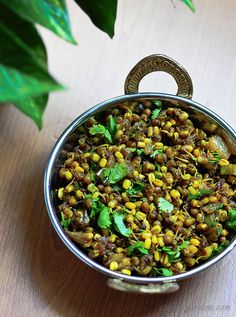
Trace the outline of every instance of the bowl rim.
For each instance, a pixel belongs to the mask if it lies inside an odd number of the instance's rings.
[[[90,116],[95,114],[117,104],[127,101],[134,101],[138,99],[153,98],[160,98],[161,100],[182,102],[182,103],[187,104],[206,114],[212,118],[228,133],[236,140],[236,133],[230,125],[213,111],[206,107],[190,99],[170,94],[154,92],[144,92],[140,93],[119,96],[108,99],[90,108],[77,117],[62,133],[55,144],[52,150],[47,163],[44,176],[44,197],[49,217],[54,228],[60,238],[69,250],[83,262],[89,266],[106,275],[113,278],[117,278],[128,282],[140,284],[152,284],[175,281],[189,278],[200,272],[201,272],[216,263],[228,254],[236,245],[236,235],[227,247],[219,254],[202,264],[186,272],[168,277],[150,277],[128,276],[108,269],[90,258],[71,241],[62,228],[56,214],[52,199],[50,186],[52,177],[52,172],[58,155],[68,136],[81,124]]]

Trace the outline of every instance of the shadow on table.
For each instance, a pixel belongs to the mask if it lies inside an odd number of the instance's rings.
[[[26,188],[31,186],[31,190],[35,199],[27,212],[33,214],[33,219],[29,227],[25,228],[27,235],[25,242],[27,261],[31,263],[30,269],[35,292],[41,300],[37,300],[38,309],[42,309],[46,316],[87,316],[91,317],[96,316],[159,316],[188,316],[195,302],[196,297],[196,293],[203,293],[216,277],[216,273],[219,279],[216,283],[214,291],[216,297],[220,284],[220,279],[223,278],[223,271],[220,272],[218,265],[210,270],[202,273],[197,277],[190,279],[181,282],[180,289],[177,293],[165,295],[151,295],[124,293],[110,289],[106,285],[106,281],[107,277],[88,267],[80,261],[71,253],[66,248],[57,236],[51,225],[43,202],[42,181],[42,175],[38,175],[43,171],[39,170],[35,176],[41,183],[41,189],[37,188],[40,184],[31,180],[25,183]],[[205,295],[200,297],[207,301],[210,295],[207,291]],[[25,206],[19,207],[23,215],[25,212]],[[223,266],[225,261],[221,261]],[[36,211],[35,206],[38,206]]]

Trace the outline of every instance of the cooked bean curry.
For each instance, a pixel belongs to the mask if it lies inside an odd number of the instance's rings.
[[[222,251],[231,242],[236,230],[236,164],[223,139],[216,134],[217,126],[209,123],[206,130],[200,125],[186,112],[165,102],[145,100],[141,103],[135,102],[124,104],[89,118],[78,128],[75,145],[68,151],[64,151],[65,159],[60,166],[56,191],[57,212],[62,227],[71,240],[91,258],[111,270],[128,275],[153,277],[160,276],[169,276],[185,272],[201,264]]]

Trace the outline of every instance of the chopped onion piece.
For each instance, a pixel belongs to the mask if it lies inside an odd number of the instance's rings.
[[[226,143],[224,141],[219,135],[215,135],[211,137],[208,142],[208,148],[210,151],[215,152],[215,151],[220,154],[222,158],[227,159],[229,158],[231,154]]]
[[[236,164],[228,164],[230,165],[222,166],[221,165],[220,173],[223,175],[236,175]]]

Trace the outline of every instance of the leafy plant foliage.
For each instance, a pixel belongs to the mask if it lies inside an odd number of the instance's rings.
[[[89,16],[91,20],[94,24],[96,26],[100,29],[105,32],[112,38],[114,35],[114,23],[116,18],[117,4],[117,0],[101,0],[97,1],[91,0],[75,0],[77,3],[85,13]]]
[[[47,99],[47,94],[51,91],[63,88],[47,73],[47,62],[46,51],[43,42],[36,29],[32,24],[22,19],[0,3],[0,86],[0,102],[11,102],[23,112],[32,117],[38,126],[41,127],[41,115],[45,107]]]
[[[69,19],[68,14],[65,3],[65,0],[19,0],[1,0],[1,2],[18,15],[24,19],[32,23],[36,23],[41,25],[49,29],[62,38],[72,43],[76,43],[71,33]]]
[[[182,2],[183,2],[194,12],[195,11],[195,7],[193,2],[191,1],[193,0],[182,0]]]
[[[0,0],[0,99],[0,103],[10,103],[14,105],[21,111],[28,116],[32,118],[40,129],[42,126],[42,117],[48,98],[49,92],[64,89],[48,72],[46,51],[42,40],[36,29],[35,25],[39,24],[47,28],[63,39],[75,44],[77,44],[71,32],[69,18],[66,6],[65,0]],[[95,26],[106,33],[112,38],[114,34],[115,23],[117,11],[117,0],[74,0],[78,5],[89,17]],[[108,127],[108,129],[111,135],[115,133],[116,125],[112,117]],[[192,10],[194,10],[194,6],[191,0],[181,0]],[[153,118],[158,116],[160,109],[157,109],[153,114]],[[158,104],[156,108],[160,108]]]

